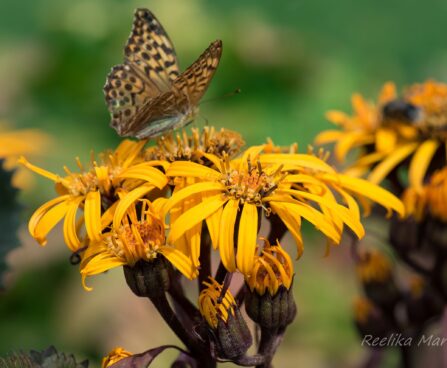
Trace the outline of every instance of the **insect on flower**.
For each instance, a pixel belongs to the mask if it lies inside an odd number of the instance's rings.
[[[139,139],[155,137],[167,131],[182,127],[193,121],[198,113],[198,103],[206,91],[219,63],[222,50],[222,43],[219,39],[212,43],[187,70],[180,74],[177,58],[173,45],[165,31],[153,14],[148,9],[137,9],[134,18],[133,29],[125,47],[125,56],[124,63],[113,67],[104,86],[105,99],[112,116],[111,126],[115,129],[120,136],[132,136]]]

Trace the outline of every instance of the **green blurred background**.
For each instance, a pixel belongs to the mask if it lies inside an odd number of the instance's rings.
[[[50,170],[62,173],[62,165],[74,166],[73,157],[87,158],[90,151],[115,146],[120,140],[109,126],[109,117],[104,102],[102,88],[109,69],[122,60],[123,47],[130,30],[133,11],[136,7],[148,7],[155,13],[169,33],[176,47],[182,68],[187,67],[213,39],[223,39],[224,51],[220,66],[206,98],[219,97],[201,108],[204,119],[197,119],[196,126],[203,126],[206,118],[211,125],[239,130],[249,144],[261,143],[269,136],[278,144],[298,143],[303,151],[318,132],[330,126],[324,119],[324,111],[334,108],[350,110],[350,94],[359,90],[374,99],[382,83],[392,79],[401,85],[431,78],[447,81],[447,42],[442,28],[447,14],[447,2],[440,0],[392,0],[385,2],[340,0],[336,2],[307,0],[293,1],[179,0],[147,1],[99,0],[1,0],[0,5],[0,119],[14,128],[38,128],[53,136],[53,143],[46,153],[34,161]],[[23,349],[42,349],[51,344],[98,364],[100,357],[119,344],[134,352],[173,341],[173,337],[145,300],[131,297],[119,269],[91,281],[95,289],[91,294],[83,291],[76,268],[68,265],[68,253],[62,243],[60,231],[55,231],[46,249],[40,249],[29,237],[24,226],[21,236],[23,246],[10,256],[11,271],[8,277],[8,289],[0,295],[0,354]],[[297,264],[295,286],[299,312],[295,322],[289,329],[276,361],[278,367],[339,367],[354,366],[362,359],[363,353],[351,323],[350,308],[356,286],[346,245],[334,250],[330,258],[323,258],[324,245],[322,239],[309,230],[305,255]],[[37,179],[22,195],[25,212],[23,220],[39,205],[52,197],[52,187],[47,181]],[[218,98],[240,87],[243,93],[229,98]],[[167,367],[168,354],[157,362],[154,367]]]

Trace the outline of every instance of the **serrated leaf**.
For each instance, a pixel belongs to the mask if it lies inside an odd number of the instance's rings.
[[[88,361],[86,360],[78,364],[72,354],[68,355],[57,351],[53,346],[52,346],[41,352],[35,351],[31,351],[27,353],[12,354],[4,358],[0,358],[0,368],[88,368]]]

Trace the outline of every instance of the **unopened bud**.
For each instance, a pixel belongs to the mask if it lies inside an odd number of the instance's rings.
[[[383,308],[390,309],[394,307],[401,297],[400,293],[394,281],[394,276],[391,262],[389,260],[385,255],[378,251],[376,250],[366,252],[357,266],[357,274],[363,286],[365,293],[370,300],[377,305]]]
[[[232,359],[245,354],[252,344],[252,337],[247,325],[241,314],[237,305],[231,293],[227,290],[223,296],[221,296],[223,286],[210,277],[210,282],[203,282],[208,287],[202,291],[199,297],[199,309],[208,324],[211,337],[217,346],[217,352],[219,357],[225,359]]]
[[[293,268],[292,262],[289,255],[282,248],[279,243],[273,246],[266,240],[261,255],[256,257],[253,269],[250,275],[245,277],[249,289],[245,295],[245,304],[247,313],[251,319],[264,328],[270,329],[279,328],[283,328],[292,322],[296,314],[296,306],[292,292]]]
[[[168,264],[163,257],[158,257],[150,261],[139,260],[134,266],[129,266],[127,265],[123,267],[126,280],[127,283],[130,288],[137,296],[150,298],[158,296],[168,290],[170,285]]]

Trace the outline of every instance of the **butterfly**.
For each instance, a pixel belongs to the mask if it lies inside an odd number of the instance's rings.
[[[176,53],[172,43],[166,32],[153,13],[146,9],[137,9],[134,15],[133,28],[124,50],[125,56],[123,64],[114,66],[108,75],[104,89],[105,99],[111,114],[111,125],[120,136],[129,136],[142,139],[155,137],[171,130],[183,127],[194,120],[198,113],[198,104],[208,87],[219,63],[222,52],[222,42],[218,40],[212,42],[193,64],[180,74]]]

